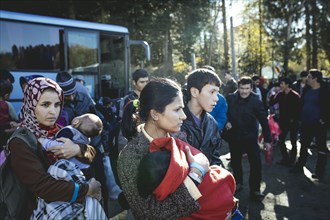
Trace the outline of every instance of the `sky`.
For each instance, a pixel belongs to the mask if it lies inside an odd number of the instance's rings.
[[[230,16],[233,16],[233,25],[234,27],[239,25],[243,23],[241,14],[244,8],[245,2],[247,1],[241,0],[227,0],[225,1],[227,12],[226,10],[228,22],[230,18]]]

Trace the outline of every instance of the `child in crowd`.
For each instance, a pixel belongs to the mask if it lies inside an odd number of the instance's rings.
[[[101,134],[103,128],[103,124],[101,120],[96,114],[87,113],[80,116],[76,117],[72,120],[72,125],[67,126],[58,131],[54,139],[39,138],[39,142],[41,142],[44,149],[48,150],[47,149],[53,146],[59,146],[64,144],[55,139],[63,137],[70,139],[77,144],[89,144],[90,138]],[[117,199],[119,195],[122,191],[114,180],[112,172],[111,167],[105,170],[106,174],[110,178],[106,178],[106,184],[108,189],[109,197],[112,199]],[[91,165],[84,163],[76,158],[71,158],[68,160],[75,164],[88,176],[89,171],[87,170]],[[54,162],[55,162],[59,159],[53,152],[48,153],[48,158]],[[102,159],[107,159],[106,157]]]
[[[18,125],[17,123],[18,119],[18,116],[17,116],[13,107],[11,103],[7,101],[13,89],[12,85],[9,81],[0,79],[0,138],[1,136],[0,146],[3,146],[11,135]]]
[[[210,171],[205,173],[204,169],[194,163],[189,164],[184,152],[186,147],[189,147],[193,155],[200,153],[199,151],[188,144],[178,139],[172,138],[159,138],[153,140],[150,145],[149,152],[141,161],[138,168],[138,173],[137,186],[140,196],[144,198],[152,194],[160,201],[164,199],[177,189],[178,185],[183,183],[188,175],[198,187],[196,191],[198,202],[201,208],[190,216],[181,218],[182,219],[242,219],[242,215],[237,208],[238,200],[234,197],[235,189],[235,181],[231,173],[220,166],[214,165],[209,167]],[[198,169],[202,175],[202,179],[192,173],[188,173],[188,167]]]
[[[67,138],[71,140],[77,144],[89,144],[90,140],[90,137],[96,136],[101,134],[103,127],[102,121],[97,115],[88,113],[80,116],[76,117],[72,120],[72,125],[69,125],[59,130],[54,139],[43,138],[39,138],[39,142],[42,143],[43,148],[46,150],[51,147],[56,146],[63,145],[63,142],[58,141],[55,139],[63,137]],[[69,160],[77,165],[81,169],[87,169],[90,165],[82,162],[74,158],[70,158]],[[48,157],[52,157],[52,161],[55,162],[59,159],[54,155],[56,154],[51,153]]]
[[[217,121],[209,114],[214,108],[218,100],[219,87],[221,86],[221,81],[217,75],[212,70],[201,68],[203,69],[197,69],[190,73],[187,78],[187,103],[185,103],[184,112],[187,117],[183,122],[181,129],[186,135],[186,141],[199,150],[207,157],[211,165],[221,165],[220,155],[219,151],[221,144],[221,139]]]

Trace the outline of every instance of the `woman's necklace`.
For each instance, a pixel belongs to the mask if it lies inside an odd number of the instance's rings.
[[[153,138],[146,132],[144,128],[144,123],[141,127],[141,130],[142,132],[149,141],[152,142],[153,140]]]
[[[142,132],[149,141],[152,142],[154,138],[149,135],[146,131],[144,127],[145,125],[144,123],[143,126],[142,124],[140,128]],[[169,133],[168,132],[166,136],[169,137],[170,137]]]

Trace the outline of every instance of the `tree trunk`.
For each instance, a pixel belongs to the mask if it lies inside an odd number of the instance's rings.
[[[312,68],[318,68],[318,61],[317,57],[318,53],[318,44],[317,40],[318,36],[317,24],[318,10],[316,4],[316,0],[311,0],[312,4],[312,40]]]
[[[213,23],[211,31],[210,41],[209,52],[209,58],[208,65],[211,65],[212,64],[212,60],[213,40],[214,37],[213,37],[215,33],[215,30],[218,18],[219,13],[221,8],[220,9],[220,4],[218,8],[217,6],[217,2],[215,5],[215,11]]]
[[[306,68],[308,71],[311,67],[311,43],[310,26],[310,6],[309,2],[311,1],[306,0],[305,5],[305,12],[306,20],[305,18],[306,33],[305,37],[306,41]]]
[[[227,72],[229,68],[229,58],[228,49],[229,51],[228,40],[227,26],[226,17],[226,11],[225,0],[222,0],[222,9],[223,21],[224,33],[223,38],[224,36],[224,67]]]
[[[169,70],[173,70],[173,44],[171,35],[171,31],[169,30],[167,31],[168,35],[168,61],[167,63]]]
[[[263,54],[262,53],[262,15],[261,0],[259,0],[259,76],[261,76],[262,72],[263,61],[262,58]]]
[[[283,67],[285,72],[289,71],[288,70],[288,66],[290,54],[290,49],[291,49],[289,40],[290,40],[291,29],[292,25],[292,15],[288,15],[287,24],[287,26],[285,30],[286,34],[285,36],[284,49],[284,53]]]
[[[165,34],[164,42],[163,47],[163,51],[164,57],[163,55],[164,59],[163,62],[165,66],[167,66],[169,57],[168,53],[169,54],[168,48],[169,42],[168,36],[169,37],[168,31],[166,31]]]

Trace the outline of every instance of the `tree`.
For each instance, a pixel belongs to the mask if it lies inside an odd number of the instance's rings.
[[[229,52],[228,39],[227,27],[226,16],[226,11],[225,0],[222,0],[222,9],[223,21],[224,35],[223,33],[224,47],[224,67],[227,71],[228,70],[229,64],[229,55],[228,50]]]
[[[330,61],[330,41],[329,37],[330,29],[330,2],[327,0],[319,0],[318,3],[319,6],[320,4],[319,19],[319,26],[318,24],[319,32],[320,42],[320,46],[325,52],[327,60]],[[330,75],[330,70],[329,73]]]
[[[299,41],[297,30],[299,30],[294,28],[297,24],[302,14],[303,5],[301,1],[294,1],[278,0],[276,1],[263,1],[264,9],[264,24],[267,28],[268,32],[281,46],[279,51],[283,58],[283,67],[285,71],[288,71],[288,65],[291,54],[293,48],[295,43]]]

